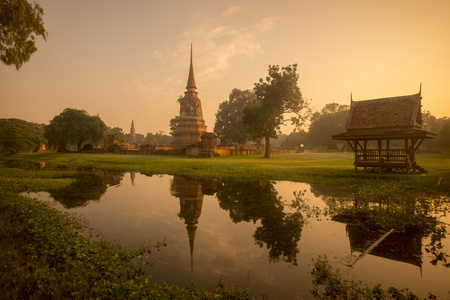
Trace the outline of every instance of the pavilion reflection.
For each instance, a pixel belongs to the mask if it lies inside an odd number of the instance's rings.
[[[383,240],[374,248],[370,252],[371,255],[391,260],[410,264],[416,266],[421,270],[422,268],[422,239],[424,238],[424,234],[420,232],[403,232],[397,233],[394,231]],[[349,239],[351,251],[354,252],[365,253],[363,252],[383,234],[377,230],[368,230],[360,226],[350,223],[346,223],[346,231]]]

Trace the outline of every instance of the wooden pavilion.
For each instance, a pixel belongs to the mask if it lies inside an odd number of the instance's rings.
[[[358,101],[351,100],[351,104],[346,126],[346,131],[332,136],[333,140],[346,140],[355,153],[354,167],[356,171],[360,166],[366,170],[370,168],[379,172],[395,170],[404,170],[408,173],[417,171],[422,172],[427,172],[415,162],[415,153],[424,139],[436,138],[436,134],[422,130],[421,101],[421,91],[417,94],[404,96]]]

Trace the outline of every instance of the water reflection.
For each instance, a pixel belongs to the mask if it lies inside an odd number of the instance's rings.
[[[298,212],[285,212],[284,205],[275,188],[271,181],[259,181],[247,180],[233,181],[222,181],[218,184],[217,191],[217,198],[222,209],[229,211],[230,218],[235,224],[243,221],[257,223],[255,222],[260,221],[261,226],[258,226],[253,236],[257,245],[268,248],[270,261],[274,262],[280,260],[297,265],[297,255],[299,252],[298,243],[300,239],[303,223],[304,223],[302,215]]]
[[[180,211],[177,216],[185,220],[185,222],[189,240],[191,263],[191,272],[193,272],[193,266],[194,256],[193,258],[195,237],[198,221],[202,211],[204,192],[203,186],[208,193],[214,193],[216,180],[200,180],[190,179],[174,175],[171,186],[171,194],[179,199],[180,203]]]
[[[49,190],[51,197],[62,204],[67,209],[86,206],[89,201],[98,201],[106,191],[108,185],[119,185],[123,177],[124,173],[120,172],[97,170],[93,170],[91,171],[86,171],[79,173],[76,177],[76,181],[72,184],[59,189]]]
[[[450,273],[446,250],[450,245],[446,240],[448,220],[444,216],[449,207],[448,198],[433,199],[415,194],[416,201],[405,200],[412,195],[379,199],[373,195],[365,198],[343,188],[334,193],[330,187],[286,182],[243,180],[204,180],[165,175],[152,177],[133,172],[127,173],[88,169],[78,173],[76,182],[67,187],[45,193],[30,195],[41,199],[56,200],[56,208],[81,214],[91,221],[91,225],[103,231],[107,238],[119,239],[130,245],[138,245],[150,239],[155,243],[167,238],[168,247],[157,254],[156,264],[148,272],[157,278],[182,285],[194,280],[202,287],[214,287],[218,275],[224,274],[226,279],[238,284],[250,282],[250,288],[256,295],[263,290],[269,295],[287,298],[298,296],[309,298],[311,259],[325,253],[333,265],[345,270],[354,279],[411,289],[425,296],[430,291],[446,296],[448,289],[445,283]],[[363,257],[354,263],[373,243],[391,229],[395,230]]]

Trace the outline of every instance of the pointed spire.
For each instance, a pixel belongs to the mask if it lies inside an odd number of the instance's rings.
[[[131,127],[134,128],[134,119],[132,119],[132,122]]]
[[[195,235],[197,227],[195,224],[188,224],[187,229],[189,239],[190,251],[190,257],[191,269],[191,273],[193,273],[194,265],[194,257],[193,252],[194,254],[194,249]]]
[[[351,100],[350,98],[351,102],[353,102],[352,97],[352,92],[351,92],[350,96]]]
[[[421,95],[422,85],[422,83],[420,83],[419,95]]]
[[[191,49],[190,62],[190,66],[189,75],[186,88],[189,89],[197,89],[194,76],[193,65],[192,45],[192,43],[191,42]]]

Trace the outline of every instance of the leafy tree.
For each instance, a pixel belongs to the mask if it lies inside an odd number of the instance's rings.
[[[113,127],[115,128],[108,127],[107,132],[105,133],[110,134],[118,134],[122,137],[124,134],[123,129],[118,127]]]
[[[42,18],[43,10],[37,3],[31,4],[25,0],[0,0],[0,58],[3,63],[7,65],[14,65],[18,71],[23,63],[28,61],[30,57],[37,49],[35,42],[36,37],[41,36],[45,41],[48,34],[45,30]]]
[[[432,150],[437,147],[442,147],[447,148],[446,143],[446,137],[449,138],[446,134],[444,127],[450,120],[448,117],[437,118],[428,111],[424,111],[422,114],[422,121],[423,129],[430,132],[437,134],[436,139],[428,139],[423,142],[421,146],[428,148],[428,150]],[[443,128],[444,131],[442,132]]]
[[[447,119],[446,121],[439,132],[438,137],[439,143],[443,148],[450,149],[450,119]]]
[[[340,105],[336,103],[325,104],[325,107],[319,112],[318,112],[313,115],[312,120],[307,137],[309,146],[316,147],[320,147],[330,149],[337,149],[337,142],[331,139],[331,135],[346,131],[345,130],[345,126],[349,111],[349,105]]]
[[[283,143],[280,145],[287,148],[294,148],[294,149],[298,148],[301,144],[305,145],[307,142],[307,137],[305,133],[303,132],[294,132],[287,136],[287,137]]]
[[[229,96],[229,100],[226,100],[219,105],[218,111],[216,114],[216,120],[214,128],[214,131],[222,142],[233,142],[241,144],[245,144],[249,137],[242,122],[242,116],[244,108],[249,104],[255,101],[255,95],[253,91],[247,90],[233,89]]]
[[[173,139],[173,137],[163,133],[165,132],[163,131],[159,131],[155,134],[151,133],[147,133],[147,135],[144,141],[144,144],[163,145],[169,145],[172,143]]]
[[[170,125],[169,123],[170,131],[170,135],[173,136],[176,130],[178,124],[179,118],[179,116],[176,116],[170,120]]]
[[[268,71],[269,75],[264,79],[260,78],[259,82],[255,83],[254,92],[256,96],[256,101],[252,104],[244,108],[242,120],[247,129],[254,139],[263,137],[266,141],[264,158],[270,158],[270,138],[275,138],[281,125],[285,125],[290,122],[294,126],[296,130],[300,130],[308,117],[304,111],[308,109],[308,104],[303,98],[297,83],[298,82],[297,65],[293,64],[281,68],[277,65],[269,66]]]
[[[16,119],[0,119],[0,149],[3,151],[7,151],[11,153],[11,154],[16,153],[20,150],[25,149],[33,149],[39,146],[45,142],[43,125],[31,123],[20,119]]]
[[[99,142],[108,128],[106,126],[99,116],[89,116],[85,110],[66,108],[62,113],[55,117],[45,129],[45,136],[49,142],[50,146],[59,148],[60,151],[64,151],[67,144],[76,144],[79,151],[85,143],[90,143],[94,144]]]

